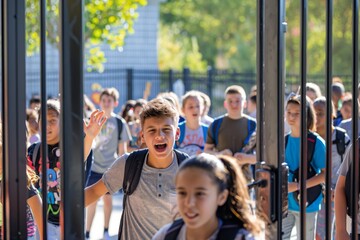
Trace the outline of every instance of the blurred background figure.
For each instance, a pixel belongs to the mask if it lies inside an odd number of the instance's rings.
[[[27,143],[29,147],[32,144],[40,141],[40,137],[38,119],[38,113],[36,110],[32,109],[27,109],[26,112],[26,118],[27,136]]]

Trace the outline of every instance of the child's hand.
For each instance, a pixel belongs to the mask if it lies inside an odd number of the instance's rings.
[[[220,150],[219,154],[230,156],[233,156],[233,154],[231,150],[229,149],[225,149],[221,151]]]
[[[238,160],[239,164],[243,165],[244,164],[255,164],[256,162],[256,155],[248,154],[238,152],[234,154],[234,157]]]
[[[100,133],[102,127],[106,121],[107,119],[108,118],[104,116],[104,112],[99,110],[96,110],[91,114],[90,119],[88,124],[84,122],[84,131],[87,137],[89,137],[93,139]]]

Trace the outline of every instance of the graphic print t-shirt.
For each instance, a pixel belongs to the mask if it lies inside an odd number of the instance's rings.
[[[48,156],[47,167],[48,165],[47,174],[47,189],[48,211],[48,222],[59,226],[60,201],[61,197],[60,193],[61,189],[60,182],[61,184],[60,163],[60,152],[59,143],[54,145],[48,145]],[[36,173],[40,178],[38,186],[36,186],[41,193],[42,188],[41,184],[42,174],[42,165],[43,163],[41,155],[40,157],[41,152],[39,148],[34,166],[32,163],[32,157],[34,149],[36,144],[34,144],[29,147],[28,152],[28,161],[33,167]]]
[[[198,129],[194,130],[191,129],[186,126],[185,127],[185,135],[181,144],[179,145],[178,150],[179,150],[188,154],[189,156],[196,155],[198,151],[203,151],[204,145],[205,144],[204,137],[203,128],[200,126]]]

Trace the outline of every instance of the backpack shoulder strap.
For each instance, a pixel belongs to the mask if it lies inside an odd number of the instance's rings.
[[[248,116],[247,124],[248,134],[244,142],[245,145],[248,144],[253,133],[255,132],[256,128],[256,122],[253,118],[249,117]]]
[[[314,154],[315,148],[317,137],[314,133],[310,132],[308,132],[308,137],[307,135],[308,139],[307,140],[308,144],[307,155],[308,162],[309,164],[312,160]]]
[[[129,156],[126,161],[125,166],[124,176],[123,183],[123,188],[124,194],[129,195],[131,195],[135,190],[140,180],[142,169],[148,149],[143,149],[132,152]]]
[[[180,151],[179,151],[176,149],[174,149],[174,151],[176,155],[178,163],[179,166],[185,159],[189,158],[189,155]]]
[[[218,142],[218,136],[220,127],[224,117],[226,116],[224,115],[223,115],[219,117],[214,120],[211,126],[212,135],[215,143],[215,146],[217,146]]]
[[[41,142],[37,142],[36,144],[35,142],[34,151],[33,149],[32,160],[31,158],[33,166],[35,167],[36,162],[38,155],[41,144]]]
[[[120,116],[116,115],[116,117],[115,117],[117,122],[118,132],[118,138],[119,142],[121,140],[121,136],[123,125],[122,118],[121,120]]]
[[[208,125],[201,123],[202,128],[203,132],[203,137],[204,145],[205,145],[207,137]]]
[[[123,210],[118,233],[119,239],[121,239],[122,232],[124,221],[125,215],[124,215],[126,203],[128,196],[132,194],[136,189],[139,183],[142,171],[142,169],[148,149],[140,149],[142,150],[137,150],[131,153],[126,160],[125,165],[123,184],[123,190],[124,194],[123,199]]]
[[[166,236],[165,234],[164,240],[173,240],[177,239],[177,237],[181,229],[184,224],[184,223],[183,219],[178,219],[176,220],[175,220],[167,231]]]
[[[239,231],[243,226],[240,225],[235,223],[227,222],[225,221],[221,227],[218,234],[216,239],[218,240],[227,239],[235,239]]]
[[[180,130],[180,136],[178,140],[176,141],[175,142],[175,148],[179,148],[181,143],[182,143],[185,137],[186,125],[186,121],[184,121],[180,123],[179,124],[178,126]]]

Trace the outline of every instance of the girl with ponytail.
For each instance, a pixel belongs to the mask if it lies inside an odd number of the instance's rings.
[[[181,164],[176,175],[175,181],[177,197],[177,202],[179,213],[182,218],[162,227],[153,238],[155,240],[173,240],[208,239],[212,240],[219,239],[234,239],[238,240],[243,239],[247,240],[252,239],[264,239],[260,235],[262,222],[252,213],[251,204],[245,179],[235,158],[220,155],[218,156],[203,153],[186,160]]]

